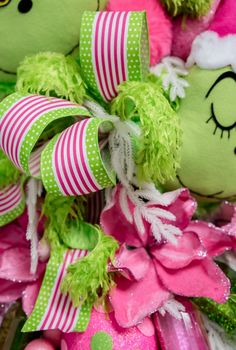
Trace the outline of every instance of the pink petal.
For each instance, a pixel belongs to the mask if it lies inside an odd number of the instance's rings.
[[[39,264],[37,273],[34,275],[30,273],[30,250],[27,248],[18,247],[20,248],[13,248],[5,250],[0,256],[0,278],[15,281],[23,282],[36,280],[41,272],[45,269],[45,265],[41,263]]]
[[[157,273],[165,287],[171,292],[175,294],[180,295],[191,297],[207,297],[212,299],[219,303],[223,303],[226,302],[230,292],[230,283],[228,279],[217,265],[209,258],[206,258],[202,260],[197,260],[193,262],[184,268],[177,270],[172,270],[166,268],[158,262],[154,261]]]
[[[25,289],[22,296],[22,305],[23,309],[27,316],[29,316],[33,310],[38,294],[42,283],[43,277],[42,275],[40,279],[39,279],[34,283],[28,285]]]
[[[236,213],[236,208],[235,204],[227,202],[222,202],[220,206],[215,210],[211,216],[211,222],[214,223],[215,226],[220,227],[224,226],[225,225],[230,224],[233,219],[234,222],[235,211]]]
[[[218,228],[213,225],[212,224],[201,221],[195,221],[190,224],[187,229],[188,231],[192,231],[196,233],[201,241],[203,245],[206,249],[209,256],[218,256],[222,254],[227,250],[231,249],[236,246],[235,245],[234,239],[232,237],[228,236],[226,231],[222,228]]]
[[[176,220],[175,225],[181,229],[182,230],[186,228],[190,222],[190,221],[192,217],[195,212],[197,206],[196,201],[192,198],[188,189],[181,189],[179,195],[173,203],[166,208],[166,209],[172,213],[176,216]]]
[[[153,264],[150,264],[149,271],[143,279],[138,281],[131,281],[123,277],[118,277],[116,281],[117,285],[110,293],[110,300],[114,310],[116,320],[120,326],[126,328],[136,325],[149,315],[156,311],[169,297],[169,292],[164,288],[156,274]]]
[[[26,283],[18,283],[10,281],[4,280],[5,279],[0,279],[0,303],[6,303],[10,302],[15,301],[20,298],[21,298],[22,294],[25,289],[27,285]]]
[[[129,279],[132,279],[139,280],[143,278],[147,272],[150,265],[151,261],[145,249],[141,248],[129,250],[126,247],[126,245],[123,245],[120,249],[116,257],[114,264],[115,269],[113,269],[113,271],[115,270],[122,271],[122,275]]]
[[[146,244],[147,240],[147,233],[141,239],[138,234],[134,224],[129,222],[126,218],[120,206],[119,202],[120,196],[120,192],[123,187],[119,185],[114,189],[112,201],[109,206],[105,207],[101,214],[101,225],[103,229],[106,234],[111,235],[121,243],[125,243],[128,245],[135,247],[140,247]],[[134,210],[134,206],[128,199],[129,210],[133,214]]]
[[[155,334],[155,329],[153,321],[149,318],[151,317],[145,317],[142,323],[138,324],[137,327],[139,329],[141,333],[148,337],[156,335]]]
[[[177,239],[177,244],[167,243],[163,244],[160,246],[154,246],[151,250],[151,254],[164,266],[171,269],[178,269],[186,266],[194,260],[197,259],[202,259],[206,256],[206,252],[201,243],[198,237],[195,233],[190,232],[184,234]]]
[[[25,235],[25,231],[19,226],[15,223],[11,223],[0,228],[0,253],[5,250],[11,247],[17,246],[18,247],[29,247],[29,242],[27,242]]]

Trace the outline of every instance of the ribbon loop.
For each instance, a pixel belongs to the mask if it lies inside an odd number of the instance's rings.
[[[149,46],[146,16],[146,12],[90,12],[86,11],[82,17],[80,49],[80,62],[84,79],[92,93],[100,100],[108,102],[114,98],[117,94],[117,88],[123,81],[142,81],[148,72],[149,64]]]
[[[21,215],[24,210],[25,206],[25,197],[23,189],[23,185],[20,180],[17,184],[10,185],[4,189],[0,190],[0,227],[5,225],[14,220],[17,216]]]
[[[87,251],[76,249],[69,249],[61,251],[53,252],[47,265],[46,271],[41,288],[40,289],[34,309],[24,326],[22,330],[24,332],[28,332],[52,329],[58,329],[65,333],[75,331],[79,331],[81,332],[85,330],[89,321],[92,305],[88,302],[83,305],[79,308],[74,307],[68,294],[62,294],[61,289],[60,291],[62,281],[66,273],[68,266],[76,262],[80,259],[87,255]]]
[[[102,129],[108,132],[113,126],[112,122],[106,119],[94,118],[85,119],[71,126],[59,135],[57,135],[52,139],[44,150],[41,157],[41,172],[44,185],[48,193],[52,193],[57,195],[72,196],[82,195],[98,191],[115,184],[115,175],[111,168],[108,149],[105,147],[100,151],[100,145],[104,145],[103,140],[99,145],[99,135]]]
[[[15,93],[4,99],[0,105],[0,145],[7,156],[15,165],[15,166],[28,175],[39,177],[39,163],[41,152],[41,150],[37,151],[31,156],[43,132],[49,124],[56,120],[70,116],[91,116],[89,112],[83,107],[65,100],[52,97],[48,97],[39,95],[23,95],[19,93]]]

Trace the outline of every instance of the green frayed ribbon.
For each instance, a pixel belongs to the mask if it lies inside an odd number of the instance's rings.
[[[114,259],[115,252],[119,247],[118,242],[113,238],[104,234],[99,227],[94,226],[97,236],[97,243],[95,247],[88,255],[69,267],[68,272],[62,284],[62,292],[67,293],[68,292],[75,306],[79,306],[88,300],[90,300],[94,303],[105,303],[105,298],[110,289],[114,286],[113,275],[107,271],[107,265],[109,261]]]
[[[163,183],[169,179],[175,178],[176,170],[179,165],[180,158],[181,136],[180,120],[175,112],[171,107],[162,90],[157,83],[147,82],[127,82],[119,85],[119,94],[113,101],[111,105],[111,113],[119,116],[123,120],[130,119],[139,124],[141,131],[141,137],[136,141],[135,161],[138,166],[138,177],[140,181],[148,182],[152,181],[155,183]]]
[[[17,71],[17,79],[16,90],[24,94],[33,93],[49,96],[54,96],[82,104],[85,94],[85,88],[79,72],[79,66],[73,57],[69,56],[66,57],[59,53],[44,52],[32,56],[26,57],[21,63]]]
[[[186,15],[192,18],[198,18],[203,16],[207,14],[210,9],[213,2],[212,0],[162,0],[162,1],[171,15],[174,16],[182,15]]]

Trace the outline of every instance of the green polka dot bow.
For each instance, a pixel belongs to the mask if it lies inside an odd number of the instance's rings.
[[[103,138],[108,134],[100,131],[100,129],[109,131],[112,127],[112,123],[108,120],[100,119],[92,117],[88,110],[82,106],[61,99],[36,95],[31,95],[23,96],[17,93],[6,98],[0,105],[0,115],[2,116],[0,121],[1,143],[2,149],[15,166],[27,175],[42,179],[47,192],[59,195],[70,196],[82,195],[98,191],[115,183],[115,174],[110,170],[109,161],[109,155]],[[63,119],[69,119],[71,125],[48,141],[48,139],[51,135],[51,130],[54,134],[57,127],[50,129],[50,125]],[[47,141],[43,142],[46,136]]]
[[[147,25],[145,12],[85,12],[82,19],[81,30],[80,55],[80,62],[84,80],[85,80],[90,90],[97,99],[107,102],[111,101],[117,94],[117,88],[123,81],[142,81],[148,72],[149,62],[149,46]]]

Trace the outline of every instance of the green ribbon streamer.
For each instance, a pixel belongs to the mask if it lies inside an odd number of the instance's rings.
[[[220,326],[229,334],[233,334],[236,330],[236,272],[235,272],[222,264],[221,266],[224,270],[228,277],[231,281],[231,294],[228,300],[225,304],[219,304],[210,299],[206,298],[193,298],[193,302],[199,307],[199,309],[209,317],[209,319],[215,322]]]

